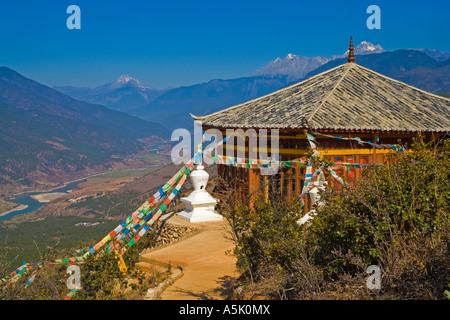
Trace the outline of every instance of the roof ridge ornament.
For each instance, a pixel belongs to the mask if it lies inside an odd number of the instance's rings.
[[[348,63],[355,63],[354,50],[353,45],[352,36],[350,36],[350,43],[349,47],[348,60],[347,58]]]

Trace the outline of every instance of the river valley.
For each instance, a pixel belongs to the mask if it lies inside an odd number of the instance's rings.
[[[50,191],[36,192],[29,192],[17,195],[13,198],[9,200],[19,204],[19,206],[13,209],[7,211],[0,214],[0,221],[7,220],[13,217],[31,212],[38,209],[44,205],[49,201],[61,196],[68,194],[81,183],[86,181],[86,179],[82,179],[68,183],[64,186]]]

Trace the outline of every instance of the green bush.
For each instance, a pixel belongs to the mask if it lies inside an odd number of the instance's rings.
[[[301,227],[297,222],[302,213],[297,203],[289,204],[279,199],[266,204],[256,201],[253,209],[243,205],[230,204],[225,213],[232,225],[238,268],[244,272],[240,282],[248,289],[259,291],[272,298],[290,298],[315,299],[319,298],[382,299],[443,299],[449,275],[449,243],[450,217],[449,213],[450,185],[449,140],[442,143],[438,146],[426,142],[420,137],[414,141],[408,154],[397,153],[388,158],[384,165],[366,167],[352,188],[343,186],[337,190],[328,189],[320,196],[324,204],[316,208],[316,215]],[[367,266],[376,264],[380,267],[382,274],[382,289],[375,292],[367,290],[365,283]]]
[[[356,181],[355,186],[343,188],[340,192],[327,192],[323,197],[326,204],[318,208],[318,213],[307,232],[308,243],[319,248],[315,255],[315,261],[324,267],[329,275],[350,271],[354,269],[350,261],[342,256],[348,253],[360,256],[367,265],[384,263],[386,267],[392,266],[395,252],[412,245],[432,241],[443,244],[448,243],[450,186],[449,181],[450,171],[447,141],[441,153],[429,143],[425,144],[422,139],[416,139],[412,146],[412,153],[408,154],[399,153],[388,158],[390,162],[380,166],[371,166],[363,171],[363,178]]]
[[[249,276],[258,275],[260,269],[268,264],[272,264],[277,266],[279,270],[286,268],[292,268],[291,263],[300,257],[301,253],[297,244],[301,239],[300,225],[295,223],[298,217],[292,207],[286,206],[281,206],[275,209],[270,205],[256,200],[254,210],[244,207],[237,208],[237,215],[239,215],[239,222],[235,225],[239,230],[239,238],[235,252],[238,258],[238,268],[248,272]]]

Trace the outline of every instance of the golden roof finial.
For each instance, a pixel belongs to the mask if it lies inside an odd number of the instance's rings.
[[[350,36],[350,44],[349,48],[348,59],[347,59],[349,63],[353,63],[355,62],[354,51],[353,45],[352,36]]]

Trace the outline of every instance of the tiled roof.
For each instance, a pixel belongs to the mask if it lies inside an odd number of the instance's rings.
[[[195,120],[201,120],[204,125],[212,127],[229,128],[249,128],[312,129],[385,131],[438,132],[450,132],[450,99],[438,96],[413,87],[375,72],[354,63],[346,63],[303,81],[265,96],[204,116],[199,117],[192,115]]]

